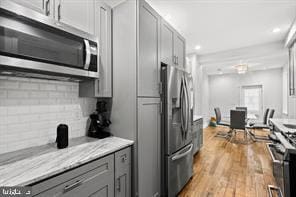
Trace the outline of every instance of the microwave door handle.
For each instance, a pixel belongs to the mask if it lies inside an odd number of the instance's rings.
[[[84,39],[85,51],[86,56],[85,54],[85,60],[84,69],[87,70],[89,69],[90,63],[91,58],[90,45],[88,40]]]

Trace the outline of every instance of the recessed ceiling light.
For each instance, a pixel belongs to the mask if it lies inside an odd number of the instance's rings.
[[[201,46],[200,45],[196,45],[195,48],[195,50],[200,50],[201,48]]]
[[[223,73],[222,69],[220,68],[218,69],[217,70],[219,75],[222,75]]]
[[[274,33],[277,33],[281,31],[281,29],[279,28],[275,28],[271,31]]]

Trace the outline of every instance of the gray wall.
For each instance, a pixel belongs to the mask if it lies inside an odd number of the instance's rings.
[[[240,87],[250,85],[263,85],[263,109],[268,108],[266,107],[275,109],[275,117],[282,117],[282,95],[283,87],[282,85],[283,81],[282,68],[278,69],[272,69],[260,71],[246,72],[248,73],[240,75],[238,74],[233,74],[213,75],[209,76],[209,108],[211,116],[214,116],[214,107],[221,107],[222,116],[229,117],[229,110],[236,107],[240,105]]]

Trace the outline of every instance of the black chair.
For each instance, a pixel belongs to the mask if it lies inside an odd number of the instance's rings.
[[[236,107],[236,110],[245,111],[246,113],[246,120],[247,118],[247,107]]]
[[[251,131],[252,136],[257,140],[265,140],[269,141],[270,139],[268,137],[260,136],[255,135],[255,130],[258,129],[270,129],[269,119],[272,118],[273,118],[275,111],[274,109],[270,110],[267,108],[265,111],[263,119],[263,122],[261,123],[256,123],[252,125],[250,125],[250,129],[254,130],[253,131],[252,133]]]
[[[265,111],[263,119],[263,122],[261,123],[250,124],[250,127],[253,129],[269,129],[269,125],[268,122],[271,116],[273,117],[274,115],[275,110],[274,109],[270,110],[267,108]]]
[[[234,129],[245,130],[245,125],[246,127],[245,120],[246,112],[243,110],[231,110],[230,113],[230,128],[236,130]]]
[[[217,107],[215,108],[214,109],[216,117],[216,123],[217,125],[229,127],[230,125],[230,123],[225,121],[222,121],[222,120],[221,116],[222,117],[221,113],[220,108]],[[230,139],[232,135],[232,130],[231,130],[227,132],[224,132],[220,131],[214,136],[218,137],[227,138],[225,139]]]
[[[223,122],[221,117],[222,117],[221,113],[220,108],[216,107],[218,108],[214,108],[215,113],[216,117],[216,124],[219,125],[224,126],[228,126],[229,128],[230,124],[231,123],[224,121]]]
[[[236,107],[236,110],[243,111],[245,111],[246,113],[245,112],[245,117],[246,125],[248,121],[247,117],[247,107]]]
[[[237,130],[243,130],[245,133],[246,126],[245,122],[246,116],[246,111],[242,110],[231,110],[230,113],[230,127],[232,131],[233,131],[235,136],[236,136]],[[246,132],[245,134],[245,139],[246,137]],[[232,140],[233,139],[229,140],[232,141]]]

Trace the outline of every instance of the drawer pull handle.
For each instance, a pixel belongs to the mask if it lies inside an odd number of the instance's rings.
[[[269,197],[273,197],[272,192],[272,191],[276,191],[278,196],[280,197],[284,197],[283,196],[280,188],[272,185],[268,185],[268,189]]]
[[[270,143],[265,144],[267,145],[267,148],[271,157],[273,162],[276,163],[280,163],[278,164],[283,163],[279,160],[275,159],[275,158],[271,150],[272,144]]]
[[[76,182],[70,185],[65,186],[64,189],[64,193],[65,193],[77,187],[82,184],[82,181],[81,180],[77,180]]]
[[[125,163],[127,159],[126,155],[122,155],[121,158],[122,163]]]

